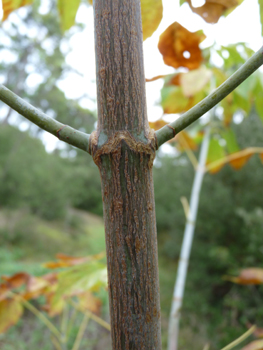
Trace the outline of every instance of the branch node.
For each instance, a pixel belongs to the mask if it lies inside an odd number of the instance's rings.
[[[60,131],[68,125],[65,125],[63,126],[59,129],[56,131],[57,136],[60,141],[60,136],[59,135]],[[68,138],[68,137],[67,136],[67,138]]]
[[[170,125],[168,123],[167,128],[168,126],[171,130],[172,128],[173,133],[173,137],[175,137],[176,133],[175,129]]]

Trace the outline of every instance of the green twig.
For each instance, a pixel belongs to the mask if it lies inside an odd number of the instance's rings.
[[[230,344],[220,350],[229,350],[233,348],[237,345],[243,341],[248,337],[255,331],[256,327],[256,325],[253,325],[250,329],[241,336],[234,341],[230,343]]]
[[[49,321],[47,317],[30,303],[21,296],[12,292],[10,292],[11,295],[15,298],[16,298],[20,299],[22,304],[35,315],[38,319],[42,321],[53,334],[60,340],[61,336],[61,334],[58,329],[54,326],[52,322]]]
[[[192,108],[175,121],[165,126],[156,132],[155,134],[157,138],[158,147],[160,147],[162,144],[171,139],[178,133],[184,129],[195,121],[211,109],[222,100],[230,93],[239,85],[244,81],[263,64],[263,47],[257,52],[231,76],[221,85],[214,91]]]
[[[58,139],[63,141],[87,152],[88,152],[89,137],[90,135],[79,131],[69,126],[65,125],[50,117],[36,108],[34,107],[4,86],[0,84],[0,100],[7,104],[7,105],[32,122],[44,130],[50,133],[58,138]]]
[[[90,318],[90,314],[86,313],[85,313],[81,324],[76,338],[73,346],[72,350],[78,350],[82,339],[88,322]]]

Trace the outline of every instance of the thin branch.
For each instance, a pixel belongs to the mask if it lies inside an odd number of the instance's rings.
[[[220,350],[229,350],[233,348],[234,347],[239,344],[252,334],[256,329],[256,325],[253,325],[250,329],[237,339],[225,347]]]
[[[58,139],[63,141],[87,152],[88,152],[89,136],[88,134],[79,131],[69,126],[63,124],[50,117],[44,113],[34,107],[21,98],[11,91],[4,86],[0,84],[0,100],[7,104],[10,107],[29,120],[44,130],[50,133],[58,138]]]
[[[184,129],[195,121],[207,112],[223,99],[245,80],[263,64],[263,47],[258,51],[241,67],[230,77],[221,85],[213,92],[192,108],[175,121],[165,126],[159,130],[155,133],[157,138],[158,146],[159,147],[164,143],[174,137],[174,135],[178,133]]]

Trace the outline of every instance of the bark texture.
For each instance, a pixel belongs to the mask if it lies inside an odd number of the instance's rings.
[[[90,137],[90,152],[101,173],[107,254],[112,341],[114,350],[161,350],[159,289],[156,228],[152,173],[152,167],[156,146],[156,140],[148,125],[146,109],[144,70],[143,66],[141,17],[139,0],[95,0],[94,5],[96,49],[98,106],[98,128]]]

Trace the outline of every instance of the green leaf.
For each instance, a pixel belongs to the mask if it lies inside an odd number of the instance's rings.
[[[236,140],[235,134],[234,133],[232,129],[228,128],[222,134],[222,136],[226,142],[227,151],[230,153],[234,153],[239,151],[240,149]]]
[[[75,266],[59,273],[58,276],[58,287],[54,297],[54,303],[57,303],[58,299],[64,298],[84,292],[89,290],[93,291],[101,287],[105,287],[107,283],[107,270],[106,265],[102,263],[97,261],[93,261]]]
[[[58,0],[57,4],[59,13],[60,15],[61,28],[64,32],[65,31],[71,28],[75,23],[75,18],[80,4],[80,0]]]
[[[245,97],[240,94],[239,93],[238,91],[234,90],[233,95],[233,102],[234,106],[233,110],[242,109],[246,114],[250,114],[249,113],[251,109],[251,102],[249,96],[250,95],[245,96]]]
[[[263,37],[263,0],[258,0],[260,14],[261,30],[261,34]]]
[[[225,153],[223,147],[219,144],[219,140],[218,140],[214,138],[210,140],[207,158],[207,164],[213,163],[214,162],[224,157],[225,155]],[[215,173],[219,171],[223,166],[223,164],[221,164],[211,169],[213,170],[210,170],[211,173]]]
[[[184,94],[181,86],[164,86],[161,91],[161,104],[165,113],[169,114],[170,113],[182,113],[188,110],[203,99],[206,95],[203,90],[198,92],[198,93],[191,97],[186,97]]]
[[[231,45],[227,46],[221,46],[223,47],[219,50],[217,50],[217,52],[219,55],[224,61],[224,68],[227,69],[232,68],[236,66],[240,66],[241,64],[245,63],[245,59],[242,57],[240,53],[237,49],[237,45]]]

